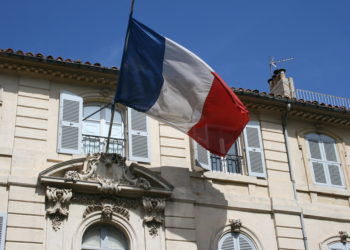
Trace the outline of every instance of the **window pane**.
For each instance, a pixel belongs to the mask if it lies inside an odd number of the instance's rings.
[[[329,166],[328,164],[329,173],[332,186],[333,185],[343,186],[342,185],[340,170],[340,166],[338,165],[334,165],[330,164]]]
[[[83,122],[83,127],[82,132],[83,134],[99,136],[100,134],[100,124],[99,122],[91,121],[87,121],[87,120]]]
[[[122,117],[120,112],[119,111],[115,111],[114,116],[113,123],[122,123]],[[106,108],[105,111],[105,118],[106,122],[110,122],[111,118],[111,110],[110,108]]]
[[[319,183],[327,183],[326,180],[323,164],[321,163],[316,162],[312,162],[313,169],[314,173],[315,181]]]
[[[332,142],[324,142],[324,146],[326,157],[328,161],[332,161],[337,162],[337,158],[335,148],[335,144]]]
[[[83,111],[83,118],[84,118],[90,115],[95,112],[102,107],[98,106],[84,106]],[[95,114],[86,120],[100,120],[100,116],[101,112],[99,112]]]
[[[101,246],[100,228],[98,227],[94,227],[89,229],[84,233],[82,247],[85,248],[100,248]]]
[[[317,141],[313,141],[309,140],[309,146],[310,150],[311,158],[316,159],[322,159],[321,155],[320,146],[319,142]]]
[[[128,248],[128,243],[126,238],[124,234],[118,230],[112,227],[109,227],[108,233],[107,238],[108,236],[108,242],[107,244],[108,248],[122,250],[127,250]]]

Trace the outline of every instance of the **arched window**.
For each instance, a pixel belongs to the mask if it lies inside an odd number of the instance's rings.
[[[219,250],[257,250],[254,243],[253,242],[250,238],[243,234],[239,233],[227,233],[219,240],[218,249]]]
[[[310,133],[305,136],[308,142],[309,150],[309,160],[313,174],[314,180],[316,184],[340,187],[344,186],[343,178],[339,156],[337,151],[336,142],[333,138],[322,134]]]
[[[82,245],[82,250],[127,250],[129,249],[128,245],[128,241],[126,237],[123,232],[114,227],[110,225],[104,224],[99,224],[91,227],[87,229],[83,236]]]
[[[328,246],[328,249],[331,250],[350,250],[350,243],[349,243],[335,242],[337,243],[333,243]]]
[[[108,137],[108,133],[111,119],[111,112],[110,108],[105,108],[83,121],[83,126],[82,130],[83,138],[83,149],[85,154],[90,153],[103,152],[106,146],[106,138]],[[122,112],[118,110],[115,110],[110,141],[109,152],[125,155],[124,140],[124,126],[122,116]],[[83,106],[83,117],[85,118],[89,116],[103,107],[105,105],[95,104],[89,104]]]

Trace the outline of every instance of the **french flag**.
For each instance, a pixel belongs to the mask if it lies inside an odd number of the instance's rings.
[[[247,109],[233,92],[217,74],[200,58],[174,41],[162,36],[133,18],[130,18],[118,85],[115,98],[115,102],[121,103],[138,111],[143,112],[156,119],[172,126],[187,134],[203,147],[216,155],[224,156],[241,133],[249,119]]]

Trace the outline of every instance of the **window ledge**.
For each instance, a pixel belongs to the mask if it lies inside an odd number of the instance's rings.
[[[345,196],[349,197],[350,195],[350,190],[348,190],[343,187],[324,186],[317,186],[313,185],[308,188],[307,186],[299,186],[298,184],[297,189],[297,191],[310,192],[320,193],[325,194],[332,195]]]
[[[265,179],[258,179],[257,177],[240,175],[241,174],[231,174],[216,172],[208,171],[206,172],[190,172],[190,176],[194,178],[200,178],[214,180],[219,180],[229,182],[236,182],[240,183],[253,184],[261,186],[268,186],[267,180]]]

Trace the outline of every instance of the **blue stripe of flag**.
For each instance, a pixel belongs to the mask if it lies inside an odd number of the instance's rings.
[[[148,111],[154,104],[158,98],[163,85],[164,80],[162,75],[163,67],[163,62],[165,50],[165,38],[160,35],[136,20],[131,18],[129,22],[129,35],[127,43],[127,48],[125,52],[121,68],[120,77],[115,98],[115,101],[118,102],[142,112]]]

